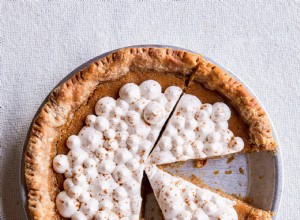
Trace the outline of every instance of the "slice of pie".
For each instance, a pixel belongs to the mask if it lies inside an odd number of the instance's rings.
[[[272,130],[266,114],[252,96],[245,89],[242,85],[219,68],[204,59],[199,55],[177,50],[165,48],[127,48],[113,52],[105,57],[93,62],[86,68],[73,75],[52,92],[32,124],[31,132],[25,156],[25,177],[28,190],[28,208],[33,219],[60,219],[64,218],[81,219],[137,219],[142,217],[140,210],[141,200],[141,181],[146,160],[156,140],[162,135],[163,127],[179,98],[181,92],[198,97],[202,103],[209,103],[214,106],[216,102],[226,103],[231,111],[231,116],[228,122],[228,131],[232,132],[233,141],[224,149],[229,153],[234,153],[241,150],[241,145],[235,149],[235,142],[244,144],[242,152],[248,152],[260,150],[275,151],[276,144],[272,137]],[[189,158],[203,158],[197,154]],[[206,156],[220,155],[214,152]],[[176,161],[189,159],[178,157]],[[221,123],[224,128],[227,123]]]
[[[228,121],[231,115],[231,112],[228,106],[222,102],[217,102],[212,105],[210,104],[202,104],[201,102],[196,96],[188,94],[184,94],[177,105],[174,112],[169,121],[157,145],[153,151],[150,157],[151,162],[157,164],[163,164],[181,161],[185,161],[191,159],[203,159],[209,157],[221,156],[238,152],[243,150],[244,146],[243,138],[235,137],[232,131],[228,129]]]
[[[166,220],[173,219],[193,219],[198,220],[221,219],[229,220],[244,219],[250,220],[253,219],[266,220],[271,219],[271,215],[269,212],[254,208],[249,205],[222,192],[211,189],[201,181],[195,177],[194,177],[189,181],[179,177],[174,176],[160,169],[155,165],[148,164],[146,168],[146,173],[163,214]]]

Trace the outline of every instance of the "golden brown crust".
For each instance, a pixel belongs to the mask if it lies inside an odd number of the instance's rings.
[[[210,89],[217,90],[231,101],[238,108],[250,127],[251,139],[262,148],[269,150],[274,150],[276,143],[272,140],[270,125],[264,112],[245,89],[238,83],[217,67],[206,61],[198,55],[182,51],[165,48],[127,48],[116,51],[101,59],[92,63],[85,69],[77,73],[53,91],[33,123],[25,157],[25,177],[28,190],[28,202],[29,210],[34,219],[61,219],[55,207],[55,197],[59,190],[57,184],[56,176],[52,168],[52,160],[57,152],[57,144],[61,138],[61,132],[65,125],[71,123],[74,114],[79,107],[86,104],[88,100],[93,94],[97,86],[105,82],[114,81],[130,72],[142,72],[153,71],[159,73],[170,73],[186,75],[190,75],[194,72],[194,80],[198,81],[206,85]]]
[[[28,202],[29,210],[34,219],[60,219],[55,207],[55,196],[58,190],[57,183],[54,172],[52,168],[52,160],[56,153],[56,144],[59,139],[60,128],[69,121],[71,120],[74,113],[79,107],[85,103],[98,85],[104,82],[116,80],[130,71],[145,72],[143,71],[168,72],[186,75],[190,75],[197,66],[200,59],[199,55],[189,53],[165,48],[128,48],[114,52],[103,58],[92,63],[89,67],[77,73],[51,93],[46,103],[42,108],[39,115],[34,119],[25,157],[25,175],[28,192]]]
[[[258,150],[267,150],[274,151],[276,147],[276,143],[273,138],[271,126],[268,118],[265,112],[261,107],[257,101],[246,89],[242,84],[229,75],[223,70],[211,62],[207,61],[202,58],[199,63],[199,67],[194,75],[193,80],[203,83],[208,89],[217,91],[229,100],[239,112],[249,126],[249,131],[250,139],[252,146]]]

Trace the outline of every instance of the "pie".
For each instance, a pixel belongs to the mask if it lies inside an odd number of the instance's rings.
[[[270,213],[253,207],[239,200],[200,184],[201,181],[185,180],[171,175],[160,169],[156,165],[192,159],[199,159],[222,156],[239,152],[245,153],[255,151],[276,151],[276,143],[272,136],[272,131],[267,115],[250,93],[237,81],[221,69],[197,54],[166,48],[126,48],[114,52],[99,60],[93,62],[86,68],[73,75],[52,92],[33,123],[25,157],[25,177],[28,190],[28,207],[33,219],[138,219],[142,218],[141,183],[145,167],[151,183],[152,175],[148,170],[155,170],[172,180],[180,179],[181,184],[194,191],[200,191],[213,196],[218,202],[226,204],[223,213],[220,208],[211,215],[213,205],[201,206],[193,217],[192,207],[180,206],[189,218],[179,215],[175,218],[191,219],[197,215],[207,216],[212,220],[216,216],[224,220],[229,215],[234,219],[271,219]],[[166,220],[172,210],[162,208]],[[170,207],[170,201],[165,200],[160,207]],[[153,186],[155,194],[163,189],[158,189]],[[164,193],[168,195],[168,187],[164,187]]]

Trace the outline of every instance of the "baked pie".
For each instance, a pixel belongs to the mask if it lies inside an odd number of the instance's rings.
[[[271,219],[271,213],[253,207],[240,200],[210,188],[200,181],[172,175],[160,168],[160,165],[192,159],[200,159],[223,156],[240,152],[245,153],[255,151],[276,151],[276,146],[269,121],[264,111],[248,91],[237,81],[218,67],[197,54],[166,48],[126,48],[114,52],[99,60],[93,62],[86,68],[78,72],[53,91],[33,122],[25,156],[25,177],[28,190],[28,207],[33,219],[139,219],[143,218],[141,187],[145,170],[165,219]]]

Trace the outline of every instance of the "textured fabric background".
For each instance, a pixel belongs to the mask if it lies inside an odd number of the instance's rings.
[[[110,50],[126,46],[140,44],[163,44],[174,45],[202,53],[225,65],[234,72],[250,86],[267,109],[278,133],[283,153],[285,177],[285,188],[278,220],[292,220],[299,219],[300,177],[300,133],[299,113],[300,109],[300,14],[300,1],[262,1],[258,2],[224,1],[165,1],[161,3],[157,1],[117,1],[56,1],[2,1],[1,10],[1,98],[0,109],[1,113],[0,128],[1,132],[0,201],[0,219],[25,219],[20,201],[19,178],[19,167],[22,149],[27,130],[34,115],[42,101],[56,84],[71,71],[91,58]]]

